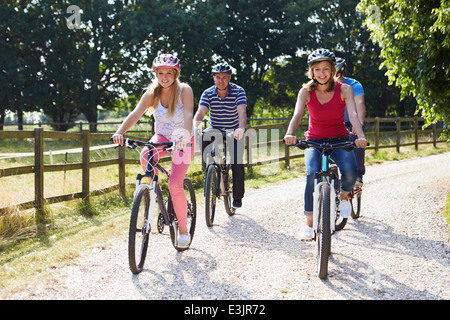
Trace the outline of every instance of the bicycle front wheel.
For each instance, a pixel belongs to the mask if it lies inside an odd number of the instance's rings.
[[[319,213],[318,218],[318,262],[317,269],[318,275],[320,279],[324,279],[327,277],[328,269],[328,261],[331,250],[331,241],[330,218],[330,185],[325,184],[320,187]]]
[[[212,165],[210,165],[207,170],[205,182],[205,218],[207,227],[212,227],[214,219],[217,199],[217,194],[216,190],[217,184],[217,173],[215,167]]]
[[[143,268],[147,252],[149,237],[151,230],[147,226],[148,219],[152,219],[152,216],[149,217],[150,196],[149,189],[144,187],[139,189],[134,199],[132,209],[129,228],[128,253],[130,271],[134,274],[137,274],[141,272]]]

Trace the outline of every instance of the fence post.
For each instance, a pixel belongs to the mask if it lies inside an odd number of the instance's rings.
[[[45,219],[46,221],[44,206],[44,147],[43,132],[43,128],[39,127],[34,129],[35,137],[35,164],[34,168],[35,182],[35,207],[36,211],[35,216],[36,224],[38,229],[37,232],[39,234],[45,233]]]
[[[418,117],[415,117],[414,120],[414,127],[415,143],[415,149],[417,152],[418,148]]]
[[[397,138],[396,147],[396,152],[399,153],[400,151],[400,143],[401,137],[400,133],[401,129],[401,121],[399,116],[396,120],[396,134]]]
[[[125,198],[126,189],[125,178],[125,149],[124,147],[122,148],[118,148],[119,169],[119,190],[121,195],[124,200]]]
[[[380,128],[380,119],[381,118],[377,117],[375,119],[375,152],[378,152],[379,146]]]
[[[251,143],[250,139],[248,135],[245,135],[245,148],[247,152],[247,170],[248,172],[252,172],[252,152]]]
[[[290,164],[289,159],[289,146],[285,144],[284,150],[285,152],[285,168],[289,167]],[[289,125],[289,121],[285,120],[284,123],[284,129],[286,135],[286,133]]]
[[[82,144],[83,142],[82,151],[82,197],[84,202],[89,203],[90,187],[89,188],[90,182],[90,145],[90,130],[82,130]]]
[[[433,145],[434,148],[438,147],[437,146],[437,142],[436,144],[437,139],[436,124],[437,123],[433,123],[432,126],[433,143]]]

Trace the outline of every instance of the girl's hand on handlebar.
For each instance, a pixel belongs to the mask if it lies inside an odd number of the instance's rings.
[[[187,139],[181,139],[176,142],[175,148],[180,151],[187,147],[189,144],[190,146],[191,141]]]
[[[288,145],[295,145],[297,142],[297,137],[295,136],[286,134],[283,140],[284,140],[285,144]]]
[[[122,146],[123,146],[124,142],[124,139],[122,134],[116,133],[112,136],[112,138],[113,142]]]

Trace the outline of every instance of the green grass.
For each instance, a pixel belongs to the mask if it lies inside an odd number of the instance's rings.
[[[0,298],[8,298],[11,294],[29,287],[51,276],[56,269],[71,264],[94,248],[103,248],[108,246],[109,242],[118,237],[126,238],[131,207],[132,191],[130,187],[125,200],[117,192],[92,198],[89,205],[78,200],[46,206],[47,217],[46,232],[38,236],[34,220],[34,210],[20,212],[13,210],[7,215],[0,218]],[[246,189],[257,189],[268,184],[277,184],[304,174],[304,159],[290,160],[290,168],[284,168],[284,162],[255,167],[246,177]],[[438,148],[434,148],[430,145],[421,145],[418,152],[412,147],[402,147],[400,154],[396,153],[394,148],[381,150],[377,153],[366,151],[366,161],[367,165],[446,152],[450,151],[450,145],[440,144]],[[117,183],[117,168],[99,168],[92,171],[91,188],[100,188],[105,185]],[[76,191],[74,185],[79,184],[81,172],[67,172],[64,183],[60,183],[50,191],[52,185],[46,186],[46,192],[59,194]],[[33,178],[25,175],[16,177],[0,188],[8,193],[14,188],[16,194],[34,193],[28,187]],[[203,188],[203,175],[190,176],[196,188],[198,206],[204,205]],[[140,168],[136,166],[127,166],[127,182],[133,182],[136,173]],[[198,158],[190,167],[190,173],[200,170],[200,164]],[[445,213],[448,223],[450,223],[450,196],[449,194]],[[62,177],[54,175],[45,176],[54,182]],[[0,185],[6,179],[15,177],[0,178]],[[99,154],[100,158],[108,155]]]

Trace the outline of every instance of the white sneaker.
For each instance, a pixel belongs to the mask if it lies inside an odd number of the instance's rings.
[[[352,208],[350,202],[347,200],[341,200],[340,203],[340,207],[339,205],[340,210],[340,214],[343,218],[347,218],[350,217]]]
[[[187,248],[189,246],[191,237],[189,236],[191,235],[181,234],[178,238],[178,247],[181,248]]]
[[[313,228],[308,226],[306,226],[303,230],[301,234],[300,235],[300,239],[303,241],[308,241],[312,240],[313,236]]]

